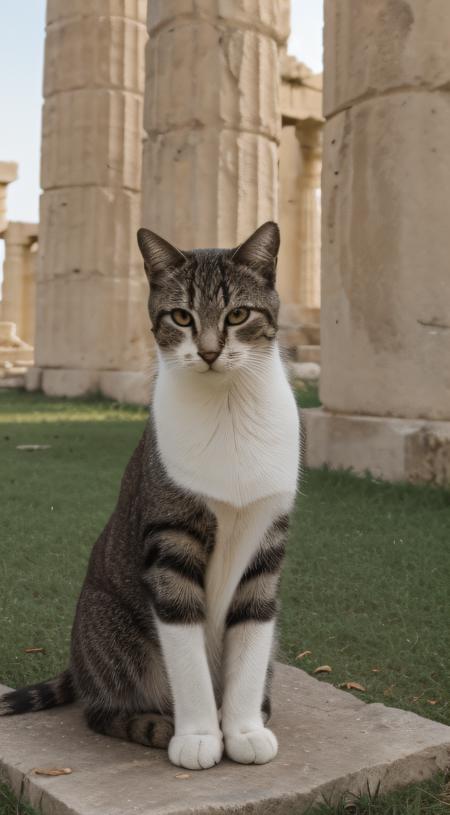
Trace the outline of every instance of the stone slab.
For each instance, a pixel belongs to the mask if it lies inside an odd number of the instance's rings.
[[[149,405],[152,392],[152,376],[150,370],[147,373],[138,371],[108,371],[100,372],[99,388],[101,393],[105,396],[122,403],[141,405]]]
[[[0,161],[0,184],[8,184],[12,182],[17,179],[18,175],[18,164],[15,162],[8,162]]]
[[[446,422],[336,413],[320,408],[310,408],[302,411],[302,421],[305,432],[305,466],[315,468],[326,465],[332,469],[349,469],[360,474],[369,472],[376,477],[391,481],[425,482],[446,486],[450,483],[450,421]]]
[[[301,361],[299,362],[292,362],[290,366],[290,371],[294,379],[306,382],[312,382],[317,383],[320,378],[320,364],[312,361]]]
[[[25,389],[25,373],[3,376],[0,371],[0,390],[5,389]]]
[[[320,344],[305,344],[297,346],[296,351],[296,361],[301,362],[312,362],[320,365]]]
[[[0,770],[16,792],[46,815],[181,815],[185,813],[244,813],[248,815],[299,815],[324,795],[328,797],[375,787],[379,784],[384,791],[429,777],[450,763],[450,728],[410,713],[376,704],[367,704],[350,694],[313,678],[296,668],[276,665],[273,726],[280,743],[280,753],[270,765],[244,766],[225,760],[216,768],[201,772],[181,771],[169,763],[166,753],[97,735],[87,729],[77,706],[0,720]],[[73,774],[57,777],[46,777],[32,774],[35,767],[71,767]]]

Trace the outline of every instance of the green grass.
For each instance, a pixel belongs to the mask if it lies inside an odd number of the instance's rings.
[[[295,391],[297,402],[303,408],[318,407],[321,403],[318,395],[317,386],[311,383],[304,383],[301,387],[297,387]]]
[[[310,671],[327,663],[333,670],[325,680],[336,684],[355,680],[368,688],[362,698],[413,710],[419,714],[450,723],[449,706],[450,678],[447,664],[450,647],[449,619],[450,607],[449,586],[450,552],[448,533],[450,526],[450,492],[433,488],[382,483],[369,478],[357,479],[348,474],[323,471],[310,471],[304,475],[292,525],[287,566],[283,579],[281,641],[284,658]],[[296,662],[296,654],[307,650],[313,653]]]
[[[352,796],[346,796],[335,806],[325,803],[309,810],[308,815],[448,815],[450,808],[450,793],[449,780],[444,774],[440,773],[433,779],[418,785],[383,796],[376,794],[363,794],[356,798]]]
[[[368,690],[359,697],[409,709],[450,724],[448,658],[450,650],[448,573],[449,569],[450,492],[438,488],[383,484],[371,478],[357,479],[346,473],[319,471],[305,473],[294,516],[282,589],[281,656],[311,673],[318,665],[329,664],[333,671],[320,679],[338,685],[349,680],[359,682]],[[146,413],[144,409],[119,406],[101,399],[80,401],[52,400],[33,394],[0,391],[0,482],[2,486],[0,552],[0,680],[16,686],[50,676],[65,667],[73,612],[91,546],[114,506],[123,469],[142,431]],[[449,805],[437,802],[443,779],[399,793],[381,802],[358,801],[356,812],[365,815],[408,815],[449,813]],[[303,407],[319,404],[313,388],[298,394]],[[49,449],[30,452],[17,450],[19,444],[49,444]],[[0,815],[8,815],[16,811],[0,796]],[[45,648],[45,653],[25,654],[25,647]],[[345,811],[349,815],[351,810],[323,808],[320,815]],[[313,652],[298,661],[295,657],[304,650]]]
[[[4,784],[0,783],[0,815],[37,815],[34,809],[22,802],[18,802],[16,798],[8,787]]]
[[[116,407],[105,401],[82,401],[48,400],[29,394],[0,393],[0,474],[2,489],[0,556],[0,617],[2,624],[0,677],[4,684],[18,685],[58,672],[67,660],[68,639],[75,604],[91,547],[114,506],[123,469],[141,433],[146,414],[143,409]],[[16,450],[22,444],[50,445],[50,449],[31,452]],[[44,647],[46,654],[24,654],[26,647]]]

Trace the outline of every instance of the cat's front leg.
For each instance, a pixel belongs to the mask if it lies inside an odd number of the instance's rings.
[[[223,739],[219,724],[216,702],[206,654],[204,628],[205,611],[204,582],[205,554],[201,543],[189,534],[173,530],[168,530],[158,534],[157,553],[143,578],[150,590],[159,638],[173,700],[175,733],[170,742],[168,753],[170,759],[175,765],[190,769],[205,769],[213,766],[220,761],[223,751]]]
[[[168,753],[170,759],[175,765],[190,769],[207,769],[220,762],[223,751],[223,740],[219,725],[217,709],[206,654],[203,624],[189,625],[164,623],[159,620],[157,625],[174,702],[175,733],[170,742]]]
[[[274,620],[263,622],[250,620],[233,626],[226,633],[226,659],[225,688],[222,712],[222,727],[227,755],[236,762],[248,764],[252,763],[261,764],[271,761],[277,755],[278,747],[276,738],[272,731],[264,725],[262,710],[265,699],[266,678],[271,654],[274,629]]]
[[[224,692],[222,712],[222,727],[227,755],[236,762],[263,764],[273,759],[278,751],[277,740],[271,730],[264,725],[263,710],[269,702],[267,695],[268,675],[273,645],[279,578],[284,552],[284,545],[288,524],[287,515],[281,515],[268,530],[259,550],[240,580],[227,617],[227,628],[225,640],[225,661]]]

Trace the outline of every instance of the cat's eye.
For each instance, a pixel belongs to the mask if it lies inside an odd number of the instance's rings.
[[[245,307],[242,307],[234,309],[228,313],[226,320],[229,325],[238,325],[244,322],[248,319],[250,313],[250,309]]]
[[[171,313],[171,317],[176,324],[183,327],[186,327],[191,325],[193,321],[192,315],[187,311],[183,309],[174,309]]]

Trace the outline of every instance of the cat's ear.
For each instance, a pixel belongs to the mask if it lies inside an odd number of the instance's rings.
[[[155,278],[159,276],[170,268],[176,268],[182,265],[186,261],[186,257],[181,251],[164,239],[155,233],[145,228],[140,228],[137,233],[137,239],[140,250],[144,260],[145,269],[149,280],[154,282]]]
[[[262,225],[243,243],[234,251],[232,258],[235,263],[241,264],[258,270],[271,286],[275,284],[275,274],[277,257],[280,243],[280,235],[278,226],[275,222],[269,221]]]

